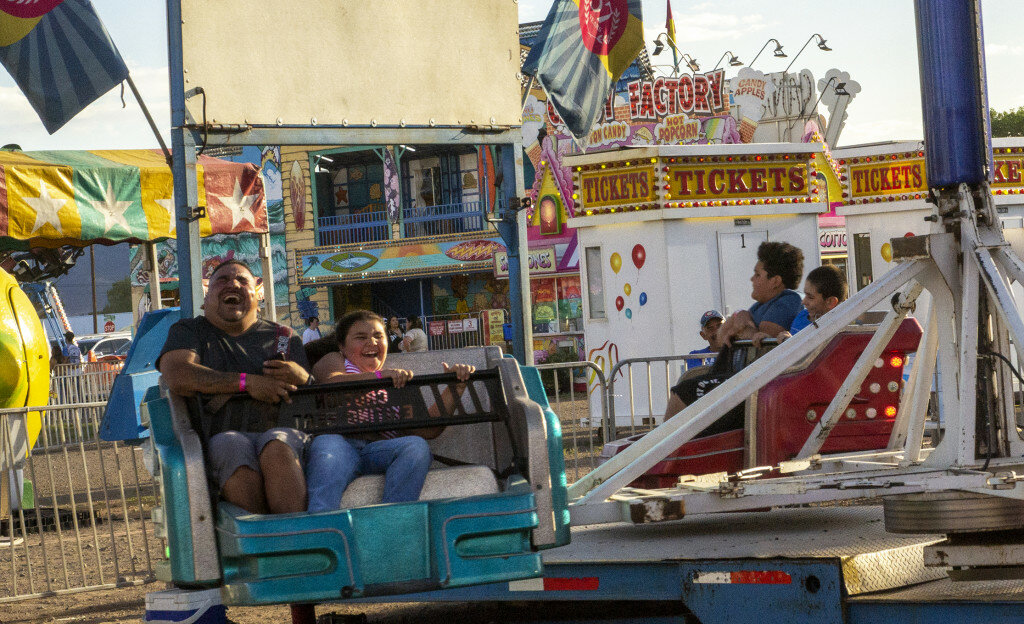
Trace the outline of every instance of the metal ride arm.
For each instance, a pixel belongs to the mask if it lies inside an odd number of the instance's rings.
[[[710,393],[661,425],[639,441],[569,487],[570,500],[581,498],[576,505],[600,502],[634,480],[675,449],[705,428],[775,377],[777,373],[826,343],[840,331],[878,303],[892,295],[894,291],[926,269],[928,264],[918,261],[912,261],[901,265],[825,316],[816,330],[806,330],[796,335],[734,376]]]

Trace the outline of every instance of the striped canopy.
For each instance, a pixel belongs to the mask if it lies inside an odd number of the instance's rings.
[[[172,178],[171,170],[159,150],[113,150],[109,151],[0,151],[0,249],[22,249],[33,247],[83,246],[94,244],[139,243],[166,239],[176,235]],[[264,186],[256,165],[200,156],[197,168],[199,206],[206,206],[206,216],[200,219],[200,235],[268,232]]]

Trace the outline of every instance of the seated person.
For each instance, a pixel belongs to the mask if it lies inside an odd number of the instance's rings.
[[[170,328],[166,342],[157,361],[157,367],[171,392],[183,396],[245,392],[255,399],[273,403],[289,400],[289,392],[312,380],[300,339],[290,328],[258,319],[256,312],[255,278],[246,265],[236,260],[228,260],[217,266],[211,274],[203,306],[204,316],[179,321]],[[278,428],[261,433],[220,432],[209,440],[207,452],[211,474],[225,500],[253,513],[277,513],[300,512],[306,510],[306,486],[301,463],[307,435],[295,429]]]
[[[759,247],[757,253],[758,260],[751,278],[754,304],[748,311],[736,312],[719,327],[718,336],[724,348],[731,347],[731,339],[754,339],[756,335],[775,337],[790,327],[801,307],[801,298],[794,288],[798,286],[803,268],[803,255],[801,250],[787,243],[765,241]],[[729,358],[720,355],[709,373],[681,381],[672,388],[663,421],[668,419],[718,386],[731,376],[732,371],[726,369]],[[743,427],[743,408],[741,404],[697,436],[705,436]]]
[[[444,428],[434,428],[349,435],[323,434],[316,436],[309,445],[307,456],[307,478],[309,485],[309,512],[338,510],[344,491],[356,476],[367,474],[385,474],[383,503],[414,501],[418,499],[432,459],[426,440],[438,436]],[[402,387],[414,376],[411,371],[384,367],[388,351],[388,339],[382,318],[368,310],[347,313],[338,323],[336,333],[337,350],[327,353],[315,363],[314,368],[319,383],[329,383],[341,381],[390,378],[395,387]],[[375,414],[387,400],[386,389],[368,392],[366,411],[360,410],[360,417],[370,421],[380,419]],[[455,372],[459,381],[465,381],[476,368],[470,365],[441,363],[445,372]],[[450,408],[458,397],[447,388],[441,397]],[[428,409],[430,417],[438,417],[437,405]],[[457,384],[455,391],[460,394],[464,389],[464,384]]]
[[[809,272],[806,278],[804,287],[805,295],[802,301],[804,308],[793,322],[788,332],[781,332],[776,338],[781,342],[790,337],[817,320],[847,298],[848,290],[846,279],[842,272],[834,266],[824,265]]]
[[[700,328],[699,335],[709,343],[705,348],[691,351],[689,355],[710,354],[701,360],[687,358],[687,369],[694,368],[703,365],[711,354],[717,354],[720,350],[721,344],[716,333],[723,323],[724,317],[716,310],[708,310],[700,317]]]

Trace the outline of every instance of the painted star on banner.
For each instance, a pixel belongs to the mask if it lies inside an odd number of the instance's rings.
[[[58,233],[63,234],[62,224],[58,215],[59,210],[64,207],[68,200],[57,197],[51,196],[45,182],[40,179],[40,193],[39,197],[25,197],[24,201],[35,210],[35,221],[30,234],[34,234],[40,230],[44,225],[49,224],[56,229]]]
[[[176,231],[176,223],[175,204],[173,190],[170,199],[157,199],[153,201],[165,209],[168,213],[169,223],[169,233],[174,234]]]
[[[232,197],[221,197],[220,199],[231,212],[232,216],[232,224],[231,229],[235,229],[240,222],[244,220],[248,221],[250,224],[255,225],[255,216],[252,206],[258,195],[243,195],[240,186],[240,181],[236,178]]]
[[[104,235],[108,233],[116,225],[123,227],[126,233],[131,233],[131,228],[127,220],[125,213],[132,205],[132,201],[117,200],[116,195],[112,188],[112,184],[108,182],[104,195],[104,199],[100,200],[90,200],[90,202],[96,210],[102,214],[104,219]]]

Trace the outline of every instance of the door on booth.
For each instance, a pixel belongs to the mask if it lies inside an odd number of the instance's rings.
[[[722,297],[719,310],[727,316],[737,311],[747,309],[752,305],[750,280],[757,260],[757,249],[760,244],[768,240],[768,232],[764,230],[738,232],[718,232],[718,241],[719,275]]]

